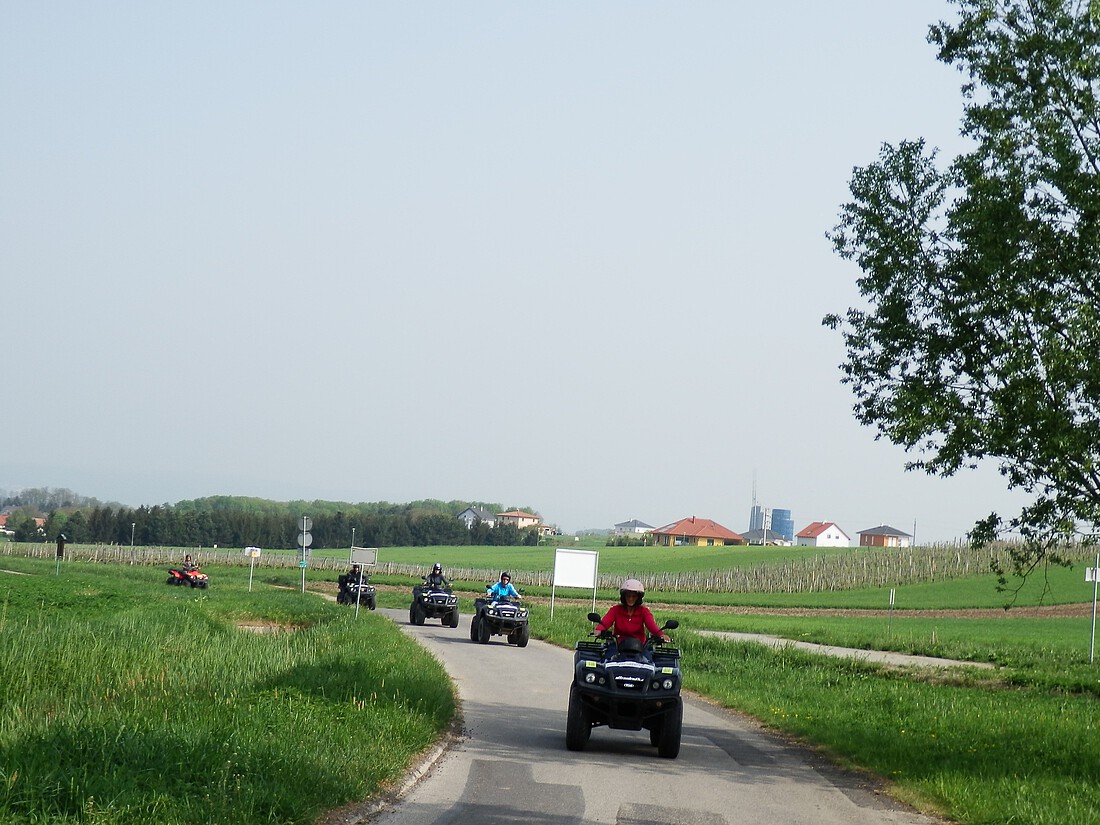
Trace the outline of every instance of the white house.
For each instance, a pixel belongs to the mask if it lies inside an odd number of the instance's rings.
[[[796,535],[796,546],[827,547],[850,547],[851,538],[833,522],[818,522],[814,521]]]
[[[495,517],[491,512],[479,507],[469,507],[457,515],[457,518],[463,521],[466,525],[467,529],[471,529],[473,525],[480,522],[490,527],[495,526]]]
[[[625,522],[614,524],[614,532],[616,535],[639,534],[644,534],[652,531],[654,527],[636,519],[633,519]]]

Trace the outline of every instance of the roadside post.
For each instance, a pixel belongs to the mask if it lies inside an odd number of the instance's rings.
[[[376,566],[378,549],[372,548],[356,547],[353,543],[350,549],[350,564],[360,564],[359,588],[356,597],[355,617],[358,618],[364,573],[364,569],[368,566],[372,567]]]
[[[261,548],[254,546],[248,546],[244,548],[244,553],[250,560],[249,588],[249,592],[252,592],[253,575],[254,567],[256,559],[260,557],[261,553]]]
[[[305,594],[306,570],[308,566],[309,552],[309,548],[312,543],[312,534],[309,532],[312,528],[312,519],[307,516],[303,516],[298,520],[299,534],[297,540],[300,550],[300,556],[299,565],[302,572],[301,587],[301,592]]]
[[[1100,585],[1100,553],[1096,555],[1095,567],[1085,569],[1085,582],[1091,581],[1094,585],[1094,595],[1092,615],[1090,643],[1090,656],[1089,661],[1091,665],[1094,661],[1096,628],[1097,608],[1098,585]]]
[[[67,538],[63,533],[58,535],[56,547],[56,563],[55,576],[59,575],[60,565],[64,555],[64,548]]]
[[[888,636],[892,636],[892,618],[895,602],[895,588],[891,588],[889,593]]]

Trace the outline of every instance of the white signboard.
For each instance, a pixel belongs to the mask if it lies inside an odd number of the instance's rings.
[[[555,586],[592,589],[596,587],[596,581],[598,562],[598,552],[558,548],[555,555],[554,582]]]
[[[249,546],[244,548],[244,556],[255,559],[261,557],[261,548],[256,546]]]
[[[1095,582],[1100,581],[1100,568],[1094,568],[1085,568],[1085,582]]]
[[[353,547],[351,549],[350,563],[355,564],[370,566],[376,565],[378,548]]]
[[[592,589],[593,610],[595,603],[598,563],[598,552],[572,549],[556,548],[551,604],[551,620],[554,614],[554,601],[556,586]]]

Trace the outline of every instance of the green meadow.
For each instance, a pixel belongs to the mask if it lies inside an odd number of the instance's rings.
[[[411,760],[445,731],[455,711],[450,683],[434,661],[382,616],[363,611],[358,620],[312,591],[333,592],[334,573],[308,569],[305,597],[298,569],[258,567],[249,593],[247,566],[208,567],[216,584],[206,591],[166,587],[157,568],[65,561],[58,576],[53,562],[4,555],[0,632],[6,655],[0,662],[0,821],[19,823],[313,822],[328,808],[377,795],[402,775]],[[1079,565],[1039,572],[1015,592],[998,592],[993,574],[883,588],[845,589],[839,583],[819,593],[649,593],[659,619],[677,617],[687,687],[820,749],[842,765],[874,772],[901,798],[964,823],[1092,824],[1098,811],[1100,666],[1089,663],[1091,621],[1086,612],[1039,618],[1035,606],[1092,602]],[[705,636],[696,630],[761,631],[791,639],[994,663],[996,669],[904,670]],[[454,570],[548,569],[555,548],[386,548],[381,558],[427,569],[435,560]],[[550,588],[521,582],[532,605],[532,635],[566,646],[587,633],[590,593],[558,590],[553,621],[548,607]],[[714,552],[654,555],[654,548],[598,548],[602,571],[646,577],[667,572],[652,564],[698,566]],[[376,576],[380,606],[406,608],[413,576]],[[739,565],[782,564],[768,547],[733,557]],[[459,582],[464,612],[485,582],[476,576]],[[616,595],[608,588],[597,595],[600,609]]]

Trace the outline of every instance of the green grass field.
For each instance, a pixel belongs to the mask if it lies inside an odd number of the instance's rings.
[[[257,567],[252,594],[248,593],[248,567],[216,568],[210,592],[166,587],[153,567],[65,562],[58,577],[51,561],[2,557],[0,566],[30,575],[1,574],[7,588],[0,604],[0,641],[15,654],[0,661],[0,816],[4,822],[310,822],[326,807],[369,796],[401,774],[412,755],[439,736],[454,711],[448,682],[433,661],[376,613],[350,622],[351,611],[301,592],[298,569]],[[823,749],[841,763],[873,771],[892,782],[897,796],[965,823],[1094,824],[1100,762],[1096,710],[1100,695],[1100,667],[1088,663],[1090,624],[1088,617],[1035,618],[1023,607],[1089,602],[1093,594],[1078,566],[1031,578],[1015,595],[998,592],[992,574],[895,587],[895,611],[888,610],[890,588],[837,589],[819,593],[651,594],[659,618],[679,618],[687,687]],[[997,671],[903,671],[699,635],[701,629],[765,632],[793,639],[996,663]],[[552,565],[553,548],[413,548],[385,552],[410,564],[524,569],[519,561]],[[588,632],[588,594],[562,591],[551,622],[545,586],[528,586],[534,636],[567,646]],[[654,548],[607,548],[599,559],[635,576]],[[378,577],[380,606],[408,608],[410,576]],[[734,606],[878,610],[873,616],[737,612]],[[334,573],[309,569],[307,587],[331,592]],[[462,606],[467,613],[484,581],[463,581]],[[976,611],[969,617],[917,614],[931,608]],[[281,632],[262,634],[239,631],[240,624],[277,626]],[[386,740],[383,752],[357,746],[365,738]],[[678,563],[696,565],[705,552],[675,557]],[[608,589],[599,594],[600,609],[615,595]],[[736,564],[760,564],[759,559],[735,556]]]
[[[401,775],[412,756],[432,743],[449,723],[455,709],[450,681],[439,665],[389,621],[373,613],[353,622],[345,609],[263,579],[249,594],[246,570],[217,570],[217,586],[206,591],[164,586],[164,576],[148,568],[67,563],[56,577],[52,563],[5,557],[4,594],[0,608],[0,637],[6,654],[0,658],[0,821],[11,823],[308,823],[335,805],[367,798]]]

